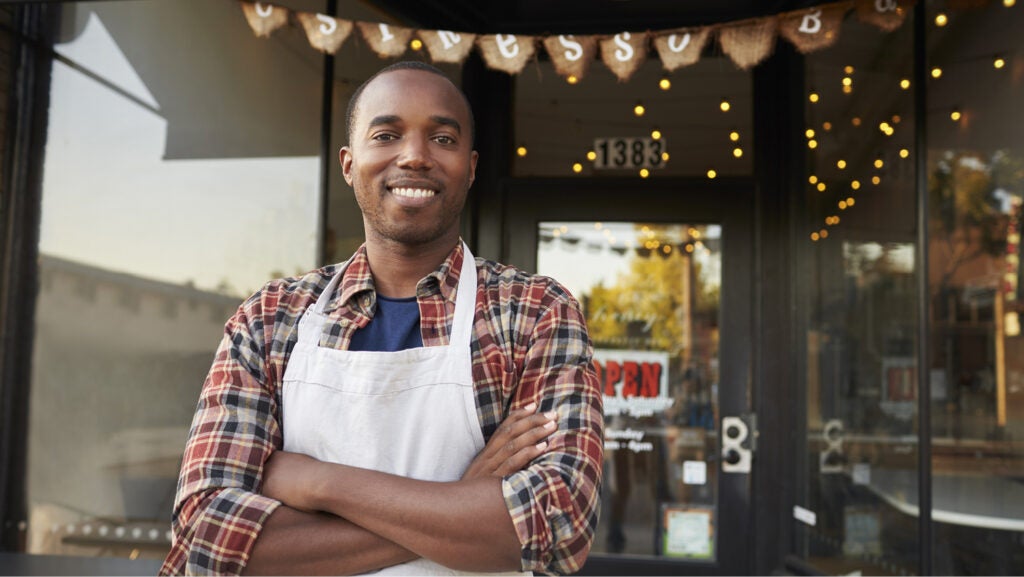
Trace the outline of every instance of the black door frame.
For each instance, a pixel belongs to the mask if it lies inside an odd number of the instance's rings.
[[[722,309],[720,346],[719,425],[721,416],[743,416],[754,411],[753,351],[755,347],[754,290],[754,213],[756,188],[752,179],[661,179],[617,178],[593,178],[517,179],[507,183],[503,218],[505,235],[501,260],[529,271],[535,271],[539,221],[621,221],[721,224],[723,231]],[[727,574],[755,574],[754,556],[749,554],[755,541],[752,489],[758,460],[755,455],[752,474],[719,473],[715,562],[708,562],[593,554],[581,573],[599,575],[647,574],[700,575]]]

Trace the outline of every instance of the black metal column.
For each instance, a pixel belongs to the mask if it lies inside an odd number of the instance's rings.
[[[327,264],[327,248],[326,237],[329,225],[328,216],[330,189],[329,185],[331,172],[337,165],[337,151],[332,150],[331,141],[333,122],[334,76],[334,56],[325,53],[323,61],[321,136],[320,149],[320,192],[318,212],[319,218],[316,240],[316,263],[318,267]],[[327,0],[325,14],[331,16],[337,16],[337,0]]]

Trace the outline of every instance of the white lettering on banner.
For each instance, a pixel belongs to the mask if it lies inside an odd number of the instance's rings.
[[[690,33],[685,33],[682,37],[678,44],[676,43],[677,35],[673,34],[669,35],[668,40],[668,46],[671,51],[675,53],[682,52],[689,44],[691,40],[691,36]]]
[[[875,0],[874,4],[876,12],[883,13],[896,11],[898,7],[896,0]]]
[[[254,7],[257,15],[263,18],[269,18],[273,14],[274,6],[270,5],[265,6],[260,2],[256,2]]]
[[[495,37],[498,48],[503,57],[507,59],[515,58],[519,53],[519,47],[516,41],[516,35],[507,35],[497,34]]]
[[[320,28],[321,33],[328,35],[332,34],[338,29],[338,25],[335,19],[321,14],[317,14],[316,17],[321,23]]]
[[[619,47],[614,54],[616,59],[621,62],[626,62],[633,58],[635,53],[633,47],[627,42],[631,36],[629,32],[623,32],[623,33],[615,35],[613,41]]]
[[[388,25],[384,23],[380,23],[379,27],[381,34],[381,38],[382,42],[387,42],[395,38],[393,34],[390,31]]]
[[[653,451],[653,443],[649,442],[644,442],[630,441],[624,444],[617,440],[606,440],[604,446],[605,450],[619,450],[626,449],[634,453],[648,452]]]
[[[798,31],[807,34],[817,34],[821,29],[822,23],[820,18],[822,14],[822,10],[815,10],[817,11],[804,15]]]
[[[461,36],[455,32],[444,30],[439,30],[438,35],[442,43],[445,50],[450,49],[461,41]]]
[[[637,441],[642,440],[646,432],[642,431],[639,431],[628,428],[624,430],[610,429],[606,431],[606,438],[611,439],[627,439]]]
[[[573,35],[559,35],[558,38],[561,45],[567,49],[565,52],[565,58],[570,61],[576,62],[583,56],[583,48],[581,44],[573,39]]]

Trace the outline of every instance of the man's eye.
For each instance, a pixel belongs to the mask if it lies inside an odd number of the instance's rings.
[[[382,133],[373,136],[373,140],[382,141],[390,141],[396,139],[395,135],[387,133]]]
[[[455,144],[455,139],[449,136],[445,135],[441,135],[436,137],[436,141],[442,144]]]

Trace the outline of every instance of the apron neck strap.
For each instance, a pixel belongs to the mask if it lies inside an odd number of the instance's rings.
[[[449,342],[450,346],[466,347],[470,346],[473,330],[473,323],[477,293],[477,274],[475,262],[475,258],[463,240],[463,259],[456,296],[455,311],[452,323]]]

